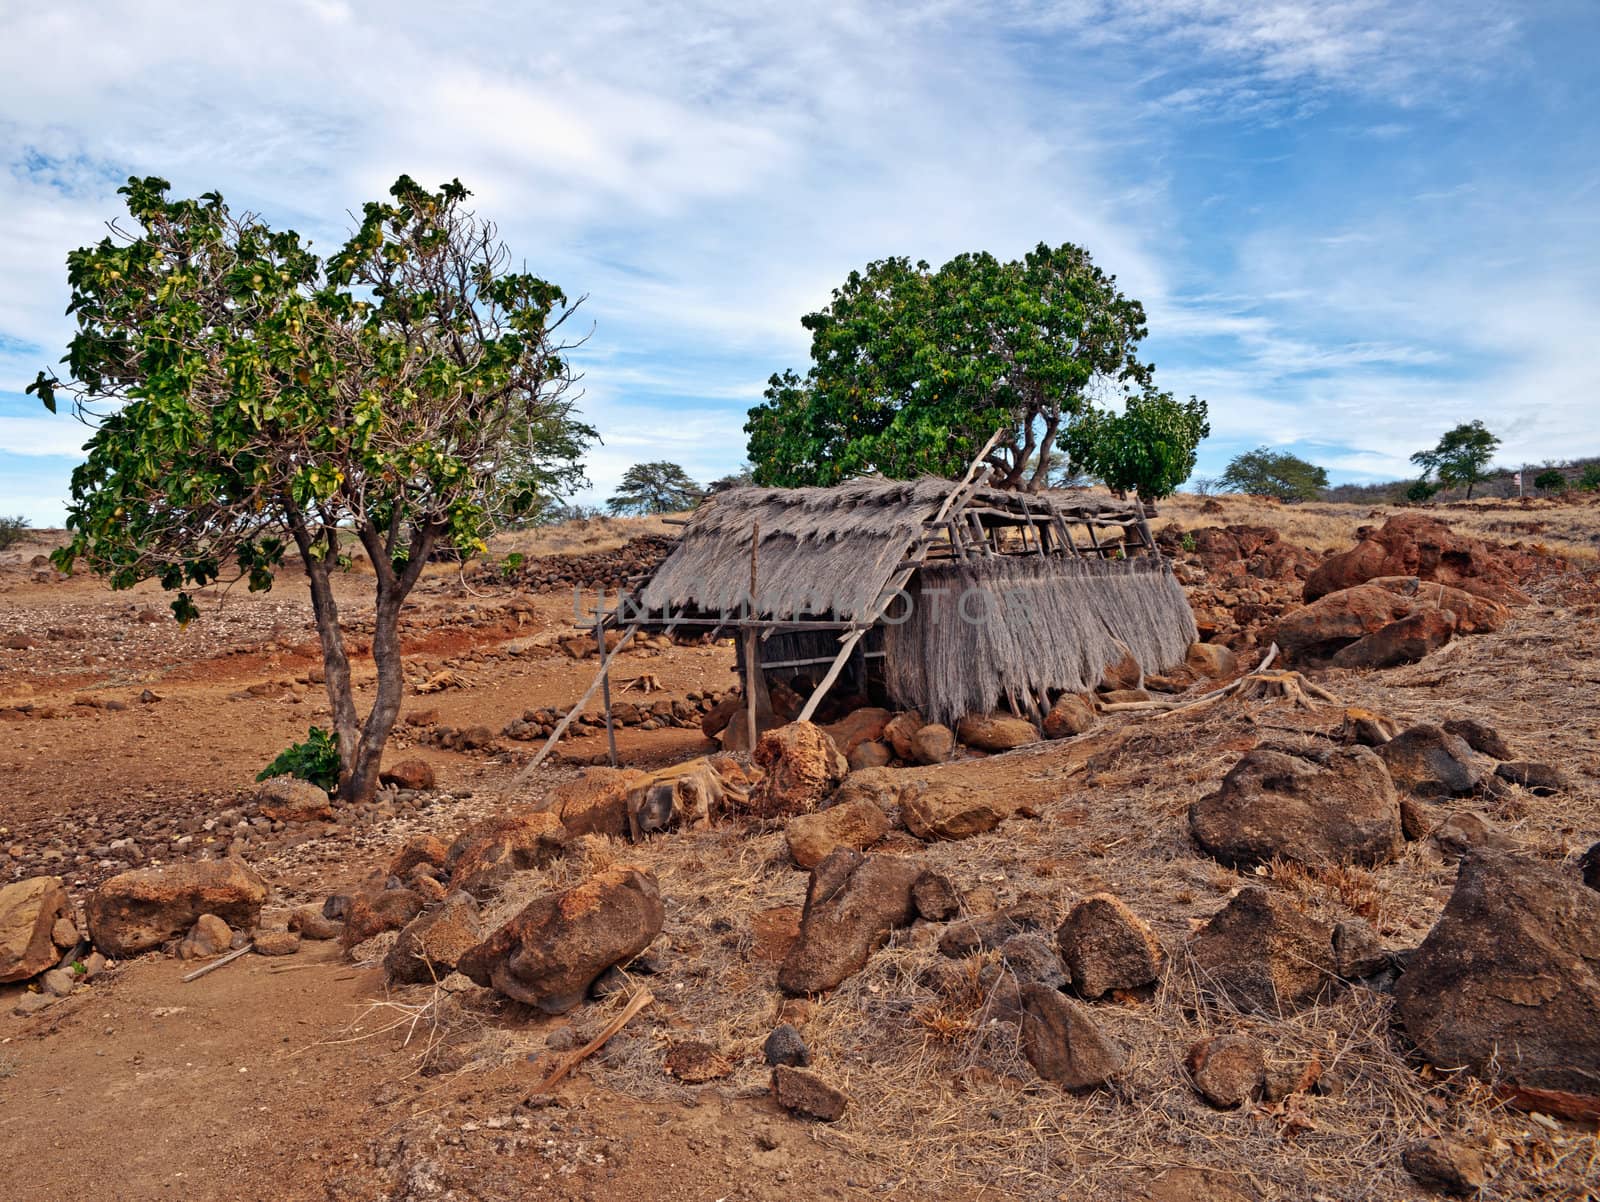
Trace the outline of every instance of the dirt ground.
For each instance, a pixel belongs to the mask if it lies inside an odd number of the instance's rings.
[[[998,903],[1040,897],[1059,911],[1096,889],[1117,892],[1177,955],[1157,996],[1098,1005],[1096,1017],[1130,1049],[1129,1071],[1113,1088],[1077,1097],[1041,1083],[1020,1059],[1013,1027],[986,1018],[977,990],[968,1005],[926,987],[937,954],[922,927],[908,930],[828,998],[783,1011],[803,1028],[819,1067],[853,1098],[839,1124],[802,1124],[770,1102],[759,1049],[781,1006],[773,977],[798,918],[806,877],[788,863],[780,830],[723,824],[634,846],[605,844],[547,870],[552,886],[600,862],[636,862],[656,872],[668,910],[657,974],[633,980],[656,1000],[552,1096],[537,1094],[559,1028],[592,1036],[622,1005],[617,996],[551,1019],[483,991],[455,996],[431,986],[386,989],[381,970],[316,943],[281,961],[253,956],[186,984],[191,965],[154,955],[125,963],[32,1019],[12,1016],[17,987],[0,987],[0,1198],[233,1199],[776,1198],[1367,1199],[1423,1197],[1399,1165],[1398,1148],[1421,1135],[1455,1132],[1491,1150],[1490,1198],[1584,1198],[1600,1179],[1600,1145],[1593,1128],[1510,1111],[1473,1082],[1419,1069],[1391,1027],[1388,996],[1356,988],[1293,1018],[1246,1020],[1192,1005],[1181,944],[1246,878],[1196,853],[1186,834],[1186,808],[1259,740],[1326,738],[1342,712],[1230,701],[1168,717],[1114,715],[1084,737],[942,768],[954,780],[1023,802],[1024,813],[986,836],[926,847],[899,833],[883,850],[917,855]],[[19,633],[34,646],[0,651],[0,708],[22,704],[28,716],[0,724],[0,875],[61,874],[78,896],[110,873],[228,835],[214,820],[250,794],[256,771],[326,714],[305,595],[290,575],[270,594],[202,597],[202,619],[179,631],[154,587],[113,594],[91,579],[56,580],[31,563],[37,544],[0,556],[0,641]],[[1574,784],[1564,795],[1465,803],[1535,856],[1569,862],[1600,837],[1600,633],[1593,580],[1581,569],[1552,582],[1499,633],[1461,640],[1419,664],[1379,674],[1328,672],[1318,678],[1343,701],[1412,721],[1470,714],[1490,720],[1519,752],[1560,766]],[[465,686],[406,699],[454,726],[500,727],[529,707],[570,705],[594,672],[550,645],[572,625],[571,594],[525,596],[464,581],[443,565],[421,585],[406,641],[415,684],[448,669]],[[426,807],[377,806],[326,829],[265,832],[249,853],[283,907],[352,888],[415,831],[447,835],[502,804],[501,792],[536,745],[500,739],[480,752],[445,752],[402,725],[388,758],[425,757],[442,785]],[[1419,842],[1392,866],[1337,874],[1277,873],[1313,910],[1367,916],[1393,948],[1416,946],[1447,899],[1455,868]],[[1196,1098],[1178,1066],[1193,1039],[1220,1029],[1250,1031],[1286,1062],[1320,1061],[1328,1088],[1274,1105],[1217,1112]],[[731,685],[732,649],[727,644],[624,654],[617,678],[653,674],[669,698]],[[624,763],[665,764],[707,750],[696,730],[619,731]],[[686,1039],[713,1044],[731,1063],[725,1079],[691,1087],[662,1071],[664,1053]],[[603,748],[592,737],[572,742],[517,795],[531,801]],[[1371,511],[1351,506],[1317,520],[1342,523],[1341,546]],[[367,582],[357,574],[341,582],[343,605],[358,615]],[[1587,538],[1582,520],[1562,513],[1571,549]]]

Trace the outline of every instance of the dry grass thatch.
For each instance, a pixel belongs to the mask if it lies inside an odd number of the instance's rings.
[[[1184,591],[1160,559],[1084,560],[1038,556],[1025,558],[995,557],[925,566],[913,582],[909,617],[886,631],[888,688],[900,703],[918,708],[931,721],[952,723],[966,712],[991,712],[1008,698],[1043,698],[1052,693],[1085,691],[1095,686],[1127,647],[1148,672],[1177,664],[1198,634]]]

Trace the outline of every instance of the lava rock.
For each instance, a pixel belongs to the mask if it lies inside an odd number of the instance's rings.
[[[1117,897],[1099,892],[1075,904],[1056,932],[1055,939],[1075,989],[1088,999],[1096,999],[1115,989],[1136,989],[1156,982],[1160,976],[1165,954],[1152,930]]]
[[[844,802],[816,812],[796,815],[788,820],[785,831],[790,856],[798,867],[812,869],[840,846],[862,851],[877,843],[889,832],[890,824],[882,806],[865,798]]]
[[[1218,790],[1196,801],[1189,811],[1190,830],[1200,847],[1224,864],[1241,868],[1280,858],[1310,865],[1355,864],[1369,867],[1394,860],[1404,844],[1398,796],[1380,754],[1360,745],[1298,749],[1261,746],[1247,752],[1229,771]]]
[[[1485,773],[1473,760],[1471,748],[1463,740],[1435,725],[1423,724],[1409,729],[1378,749],[1377,753],[1384,761],[1396,785],[1424,797],[1463,796],[1471,794],[1482,783]]]
[[[948,957],[959,958],[995,948],[1016,933],[1043,929],[1051,924],[1052,917],[1047,906],[1039,899],[1028,899],[1013,906],[950,923],[939,941],[939,950]]]
[[[1498,764],[1495,770],[1495,776],[1504,781],[1543,795],[1566,791],[1570,783],[1560,770],[1548,764],[1530,761],[1513,761]]]
[[[484,933],[476,901],[464,891],[450,894],[439,904],[424,911],[402,928],[394,945],[386,955],[384,965],[390,979],[402,983],[423,983],[440,980],[455,970],[460,958],[483,941]]]
[[[773,1092],[779,1104],[792,1113],[823,1122],[834,1122],[843,1116],[849,1105],[849,1097],[808,1069],[779,1064],[773,1072]]]
[[[354,897],[347,913],[341,943],[346,951],[385,931],[401,929],[419,913],[427,902],[419,891],[408,888],[368,888]]]
[[[948,877],[930,869],[921,874],[913,887],[913,902],[918,916],[925,920],[937,922],[952,919],[960,911],[961,903],[960,895]]]
[[[849,771],[847,760],[824,730],[809,722],[794,722],[769,731],[761,737],[753,757],[765,774],[750,793],[749,810],[761,817],[782,817],[815,811],[845,778]]]
[[[36,876],[0,887],[0,983],[27,979],[53,966],[58,958],[53,932],[58,922],[69,917],[71,909],[68,895],[61,878],[54,876]]]
[[[643,951],[659,935],[665,916],[655,876],[647,871],[629,866],[616,866],[593,876],[576,887],[537,898],[512,919],[460,959],[457,968],[479,985],[492,987],[506,995],[549,1013],[563,1013],[581,1003],[591,983],[611,966],[625,963]]]
[[[979,714],[969,713],[961,718],[957,726],[956,736],[963,745],[988,752],[1002,752],[1038,742],[1040,738],[1039,730],[1027,720],[1006,714]]]
[[[522,810],[477,822],[463,831],[452,844],[445,858],[451,890],[463,890],[481,898],[495,892],[514,873],[542,866],[564,854],[569,837],[569,831],[555,814],[534,810]]]
[[[931,723],[920,728],[912,738],[911,757],[916,763],[924,765],[935,765],[947,762],[954,754],[956,743],[955,733],[947,726],[937,723]]]
[[[1402,1151],[1401,1161],[1408,1173],[1422,1185],[1450,1195],[1466,1196],[1478,1193],[1488,1181],[1482,1155],[1476,1150],[1457,1141],[1445,1138],[1433,1138],[1413,1142]]]
[[[1462,739],[1474,750],[1498,761],[1510,761],[1515,757],[1508,744],[1495,728],[1477,720],[1468,718],[1455,718],[1442,723],[1445,731]]]
[[[268,778],[255,793],[261,815],[271,820],[292,823],[333,820],[334,814],[328,793],[315,784],[286,775]]]
[[[1097,720],[1097,714],[1091,702],[1081,695],[1068,693],[1058,698],[1044,717],[1042,724],[1042,732],[1047,739],[1058,739],[1072,737],[1084,733],[1093,727]]]
[[[901,796],[901,814],[907,829],[916,836],[928,840],[958,840],[992,830],[1014,811],[1014,805],[1007,799],[990,794],[981,794],[968,787],[946,782],[935,781],[908,788]]]
[[[1071,1090],[1087,1089],[1100,1085],[1120,1073],[1126,1061],[1126,1052],[1113,1040],[1104,1035],[1085,1008],[1045,985],[1031,983],[1023,986],[1021,1035],[1024,1053],[1039,1076]]]
[[[226,922],[215,914],[201,914],[175,951],[180,959],[198,959],[214,957],[231,949],[234,933]]]
[[[212,914],[240,930],[255,927],[269,888],[258,874],[235,858],[193,861],[123,872],[106,880],[90,896],[84,910],[93,944],[113,958],[123,959],[148,951],[186,933],[202,914]]]
[[[1223,1108],[1239,1106],[1257,1095],[1265,1084],[1266,1066],[1263,1049],[1255,1040],[1239,1035],[1222,1035],[1201,1040],[1192,1046],[1184,1061],[1196,1089],[1213,1105]]]
[[[1331,929],[1299,911],[1286,897],[1259,887],[1245,887],[1190,940],[1190,952],[1200,987],[1245,1011],[1272,1013],[1291,1011],[1320,997],[1334,976]]]
[[[258,930],[254,935],[252,940],[254,951],[263,956],[274,957],[291,955],[298,952],[302,938],[298,931],[286,930]]]
[[[908,926],[916,915],[912,890],[926,867],[919,861],[900,857],[866,856],[841,846],[812,870],[798,935],[780,969],[777,983],[785,992],[796,995],[831,990],[860,969],[896,928]]]
[[[804,1067],[810,1063],[809,1049],[799,1030],[791,1024],[785,1023],[774,1028],[763,1043],[763,1057],[766,1064],[771,1067],[783,1066]]]

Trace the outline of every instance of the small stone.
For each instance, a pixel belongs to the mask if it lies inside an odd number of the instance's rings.
[[[1334,970],[1342,979],[1351,980],[1372,976],[1387,967],[1390,959],[1377,934],[1366,920],[1356,918],[1337,922],[1333,929]]]
[[[19,1017],[29,1017],[47,1008],[55,1003],[57,999],[54,995],[46,993],[23,993],[13,1008],[13,1014]]]
[[[1461,1196],[1477,1193],[1486,1183],[1487,1177],[1481,1153],[1457,1141],[1444,1138],[1433,1138],[1414,1142],[1404,1149],[1401,1157],[1403,1166],[1421,1184],[1444,1193]]]
[[[75,947],[79,939],[79,933],[76,924],[71,918],[64,916],[56,920],[53,925],[51,933],[52,940],[57,947],[66,950]]]
[[[928,921],[948,921],[959,913],[961,903],[959,895],[953,883],[945,875],[929,869],[921,875],[913,886],[913,903],[919,917]]]
[[[1047,986],[1030,982],[1022,987],[1021,998],[1023,1009],[1021,1029],[1024,1054],[1040,1076],[1067,1089],[1088,1089],[1099,1085],[1121,1072],[1126,1060],[1126,1051],[1100,1031],[1087,1009]]]
[[[294,954],[299,950],[301,936],[299,932],[287,930],[262,930],[255,933],[253,940],[255,953],[265,956],[284,956]]]
[[[1212,1104],[1224,1108],[1238,1106],[1251,1099],[1264,1086],[1266,1069],[1264,1052],[1257,1042],[1244,1036],[1224,1035],[1202,1040],[1191,1047],[1184,1062],[1192,1077],[1196,1089]]]
[[[833,1122],[842,1117],[849,1105],[848,1096],[807,1069],[781,1065],[773,1070],[773,1090],[779,1104],[792,1113],[825,1122]]]
[[[664,1069],[669,1075],[686,1084],[701,1084],[728,1076],[732,1070],[730,1062],[711,1044],[701,1041],[681,1041],[670,1047],[664,1059]]]
[[[177,955],[181,960],[207,958],[222,954],[231,948],[234,933],[225,921],[216,915],[207,913],[199,916],[188,933],[178,946]]]
[[[1562,771],[1550,765],[1531,761],[1512,761],[1498,764],[1494,775],[1507,783],[1519,786],[1541,795],[1547,795],[1568,790],[1569,783]]]
[[[46,972],[38,980],[42,990],[56,997],[64,997],[70,994],[76,986],[78,979],[70,968],[58,968]]]
[[[343,924],[325,917],[319,908],[312,906],[305,906],[291,913],[288,922],[289,930],[298,932],[303,938],[313,940],[329,940],[336,939],[343,933]]]
[[[552,1052],[565,1052],[573,1050],[580,1046],[581,1041],[578,1031],[569,1024],[558,1028],[547,1035],[545,1041],[545,1047]]]
[[[783,1023],[773,1029],[762,1045],[765,1064],[772,1067],[782,1066],[803,1067],[810,1063],[809,1049],[798,1029],[790,1023]]]

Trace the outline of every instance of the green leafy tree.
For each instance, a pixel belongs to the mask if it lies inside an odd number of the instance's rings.
[[[1591,492],[1600,491],[1600,463],[1592,463],[1585,467],[1578,483],[1580,489]]]
[[[614,515],[641,515],[674,513],[692,508],[704,497],[704,492],[687,474],[681,466],[667,461],[656,461],[632,466],[625,472],[617,491],[607,500],[607,510]]]
[[[1567,476],[1561,471],[1553,468],[1541,472],[1534,477],[1533,483],[1535,487],[1541,491],[1558,493],[1564,492],[1567,487]]]
[[[1067,428],[1063,441],[1073,465],[1101,478],[1119,497],[1136,491],[1142,500],[1155,500],[1171,495],[1194,469],[1198,444],[1210,434],[1207,403],[1192,397],[1185,403],[1148,385],[1144,391],[1127,397],[1122,413],[1090,407]]]
[[[0,551],[7,550],[25,540],[31,534],[28,518],[19,515],[15,517],[0,517]]]
[[[1276,451],[1263,446],[1233,457],[1220,478],[1221,485],[1228,491],[1276,498],[1288,503],[1314,499],[1329,484],[1326,470],[1286,451]]]
[[[1426,479],[1419,479],[1410,483],[1405,489],[1404,498],[1412,503],[1423,504],[1431,500],[1438,491],[1438,486]]]
[[[1450,488],[1465,486],[1467,499],[1471,498],[1473,486],[1489,477],[1491,460],[1501,440],[1485,428],[1481,421],[1460,424],[1444,434],[1434,449],[1417,452],[1409,458],[1423,469],[1423,478],[1436,477],[1441,486]]]
[[[826,485],[870,471],[893,477],[959,474],[997,429],[1004,437],[988,458],[1000,487],[1039,489],[1059,464],[1059,436],[1086,405],[1086,392],[1095,380],[1147,385],[1151,369],[1137,359],[1138,343],[1147,333],[1142,305],[1124,295],[1079,246],[1041,244],[1019,261],[1003,262],[988,254],[962,254],[935,271],[926,263],[895,257],[873,262],[834,291],[830,305],[801,319],[812,335],[811,366],[804,378],[791,370],[771,377],[764,402],[751,410],[746,428],[756,484],[785,486]]]
[[[338,789],[345,800],[367,800],[376,790],[381,752],[399,712],[403,683],[399,624],[402,607],[435,549],[477,554],[497,521],[538,500],[540,484],[569,470],[572,455],[594,435],[574,417],[571,371],[560,329],[576,308],[553,283],[507,268],[511,259],[492,226],[463,208],[468,192],[456,181],[432,192],[401,176],[387,201],[366,204],[358,230],[325,261],[293,231],[276,231],[256,216],[233,214],[218,194],[174,201],[164,179],[132,179],[122,190],[132,224],[67,257],[77,331],[66,354],[67,380],[42,371],[30,387],[53,412],[63,393],[95,428],[71,482],[70,543],[55,555],[64,571],[81,562],[121,589],[152,577],[177,594],[173,611],[182,623],[199,615],[189,590],[228,576],[246,579],[252,592],[270,588],[292,545],[309,582],[340,762]],[[377,676],[375,697],[364,719],[357,714],[333,574],[350,566],[350,542],[366,551],[375,591],[371,653]]]

